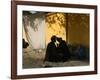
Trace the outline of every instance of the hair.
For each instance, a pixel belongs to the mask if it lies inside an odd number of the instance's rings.
[[[61,42],[59,41],[62,41],[62,39],[63,38],[59,37],[58,36],[57,41]]]
[[[51,41],[55,41],[57,37],[54,35],[51,37]]]

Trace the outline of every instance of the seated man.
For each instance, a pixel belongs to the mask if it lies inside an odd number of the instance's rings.
[[[57,51],[58,51],[59,57],[61,61],[67,61],[70,57],[70,55],[68,47],[65,41],[63,40],[61,39],[63,38],[57,38],[57,40],[59,43]]]
[[[52,42],[48,43],[46,51],[46,53],[44,61],[57,62],[58,61],[57,56],[57,48],[55,44],[56,40],[56,36],[55,35],[51,37],[51,41]]]

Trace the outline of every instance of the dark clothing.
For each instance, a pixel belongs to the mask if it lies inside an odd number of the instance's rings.
[[[57,49],[54,43],[55,42],[50,42],[47,47],[45,58],[45,61],[56,62],[58,61],[57,56]]]
[[[84,59],[84,48],[82,47],[79,48],[78,57],[81,61],[82,60]]]
[[[29,45],[23,38],[23,48],[27,48]]]
[[[67,61],[70,57],[70,55],[68,47],[65,41],[63,40],[62,40],[59,45],[57,50],[59,55],[61,55],[60,60],[63,61]]]
[[[44,62],[45,61],[56,62],[62,62],[66,61],[70,58],[69,51],[68,47],[67,46],[65,41],[63,41],[56,47],[57,46],[53,43],[55,42],[50,42],[47,47],[45,58]]]

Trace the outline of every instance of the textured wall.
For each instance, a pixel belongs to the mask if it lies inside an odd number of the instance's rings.
[[[46,17],[46,42],[47,40],[46,44],[47,43],[49,42],[52,35],[58,35],[56,36],[61,37],[68,42],[70,44],[81,44],[87,46],[89,46],[89,14],[83,14],[67,13],[68,14],[60,13],[48,13],[48,15]]]
[[[87,46],[89,46],[89,15],[87,14],[68,14],[68,42],[71,44],[81,44]]]
[[[58,37],[62,37],[62,39],[66,40],[66,35],[67,37],[66,32],[66,14],[62,13],[48,13],[46,16],[46,43],[50,42],[50,40],[52,36],[52,35],[56,35]]]
[[[52,12],[54,13],[39,13],[35,15],[32,17],[31,15],[31,23],[34,30],[38,30],[36,29],[35,28],[35,22],[34,25],[33,22],[32,21],[34,21],[35,17],[36,19],[38,14],[38,20],[42,21],[40,20],[43,19],[39,17],[45,16],[44,17],[44,21],[43,28],[40,29],[43,29],[42,32],[40,30],[39,34],[40,33],[39,36],[43,36],[43,35],[45,36],[44,39],[43,38],[39,39],[38,39],[37,36],[38,34],[36,33],[37,34],[33,34],[33,38],[37,38],[37,39],[39,40],[37,40],[35,41],[40,41],[44,40],[45,38],[46,45],[49,43],[52,36],[53,35],[55,35],[59,37],[63,37],[61,38],[70,44],[81,44],[87,46],[89,46],[89,14],[84,14],[68,13],[56,13]],[[35,21],[37,24],[39,28],[42,25],[38,25],[42,22]],[[43,46],[43,44],[45,45],[44,41],[42,44]],[[23,38],[24,36],[24,31],[23,33]]]

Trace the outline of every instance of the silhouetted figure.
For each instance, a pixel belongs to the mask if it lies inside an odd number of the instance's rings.
[[[80,45],[78,47],[78,59],[83,60],[84,58],[84,47]]]
[[[27,48],[29,45],[23,38],[23,48]]]
[[[49,43],[48,43],[46,51],[45,60],[44,61],[57,62],[58,61],[57,56],[57,48],[55,44],[57,37],[56,36],[52,36],[51,38],[51,42]]]
[[[57,40],[59,43],[59,45],[57,51],[60,56],[60,60],[63,61],[67,61],[70,57],[70,53],[67,45],[65,41],[63,40],[61,39],[63,38],[57,38]]]

